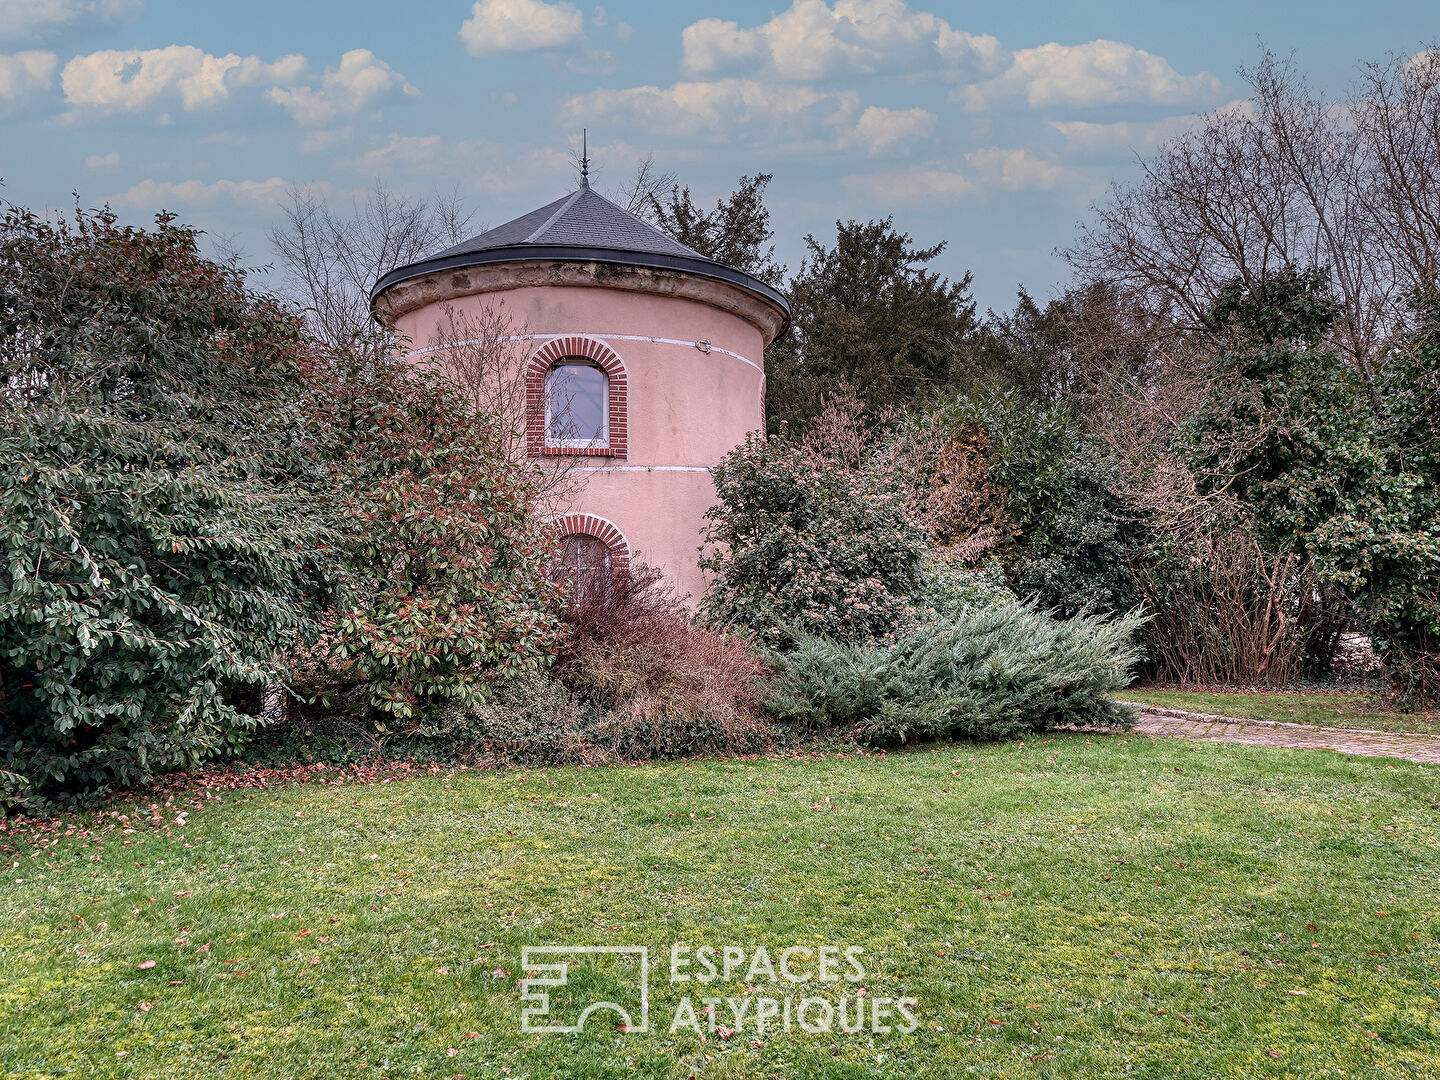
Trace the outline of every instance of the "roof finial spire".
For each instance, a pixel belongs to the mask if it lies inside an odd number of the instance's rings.
[[[585,188],[589,188],[588,175],[589,164],[588,149],[588,130],[582,127],[582,153],[580,161],[581,167],[581,186]]]

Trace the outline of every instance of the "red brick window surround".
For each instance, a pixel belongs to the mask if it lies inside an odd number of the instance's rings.
[[[591,337],[568,335],[551,339],[538,349],[529,360],[526,371],[527,449],[531,457],[560,455],[626,458],[628,453],[628,382],[626,370],[619,356],[609,346]],[[546,376],[558,363],[578,358],[593,364],[606,374],[608,381],[608,445],[602,446],[568,447],[546,445]]]
[[[613,523],[601,517],[581,512],[565,514],[553,522],[561,537],[582,536],[593,537],[606,544],[610,555],[610,569],[612,573],[628,572],[630,565],[630,549],[627,539]]]

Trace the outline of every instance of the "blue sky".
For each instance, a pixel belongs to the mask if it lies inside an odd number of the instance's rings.
[[[288,184],[320,184],[335,200],[349,200],[377,180],[410,193],[457,188],[475,209],[477,225],[502,222],[560,195],[574,183],[568,153],[587,125],[600,190],[620,186],[647,151],[706,202],[726,192],[741,173],[774,172],[770,201],[780,257],[795,268],[806,231],[832,237],[835,218],[893,216],[918,242],[950,241],[939,265],[953,276],[971,269],[980,306],[1008,306],[1018,283],[1046,297],[1066,280],[1065,265],[1054,256],[1110,181],[1133,175],[1135,157],[1197,116],[1243,95],[1235,68],[1255,61],[1260,41],[1295,58],[1325,89],[1343,91],[1358,60],[1414,51],[1440,36],[1440,7],[1433,0],[1355,4],[1156,0],[1148,2],[966,4],[892,0],[694,3],[420,0],[410,3],[255,0],[240,4],[146,0],[0,0],[0,197],[39,209],[106,202],[137,222],[164,208],[213,233],[233,236],[252,264],[272,258],[264,236]]]

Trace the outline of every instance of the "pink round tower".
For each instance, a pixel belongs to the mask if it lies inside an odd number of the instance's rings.
[[[709,470],[750,432],[764,429],[764,349],[785,329],[789,305],[776,289],[701,255],[602,197],[583,181],[570,195],[383,277],[372,290],[372,305],[393,318],[408,355],[442,360],[446,350],[460,346],[446,327],[483,323],[501,302],[506,320],[519,329],[506,353],[514,395],[523,395],[524,453],[541,468],[565,472],[563,501],[550,511],[563,533],[565,558],[581,579],[642,560],[662,570],[694,604],[705,588],[698,561],[704,512],[716,501]]]

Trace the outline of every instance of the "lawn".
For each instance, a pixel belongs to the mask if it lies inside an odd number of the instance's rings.
[[[607,768],[440,774],[372,784],[307,783],[270,790],[202,792],[130,807],[95,835],[4,836],[9,867],[0,905],[0,1075],[20,1077],[912,1077],[1436,1077],[1440,1046],[1440,807],[1436,768],[1403,762],[1128,736],[1070,735],[1017,744],[932,746],[887,755],[813,755]],[[780,953],[789,944],[859,946],[863,980],[798,989],[854,1009],[863,1000],[914,998],[914,1032],[757,1033],[753,1000],[797,989],[746,973],[704,985],[669,982],[669,952],[674,942]],[[626,1033],[594,1016],[578,1036],[519,1032],[520,949],[551,944],[649,945],[651,1031]],[[612,956],[552,993],[557,1014],[600,992],[622,1001],[634,969]],[[669,1028],[684,997],[694,998],[698,1027]],[[700,998],[720,997],[711,1031]]]
[[[1408,713],[1378,708],[1373,695],[1315,690],[1279,691],[1242,691],[1175,689],[1151,687],[1132,687],[1117,696],[1132,702],[1188,711],[1246,719],[1260,719],[1323,726],[1440,734],[1440,710]]]

